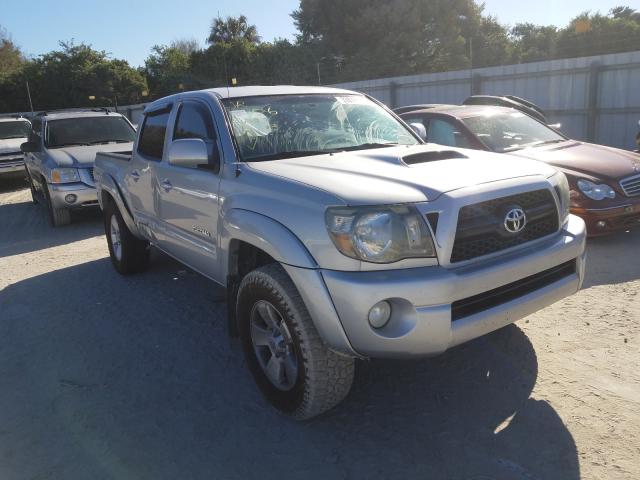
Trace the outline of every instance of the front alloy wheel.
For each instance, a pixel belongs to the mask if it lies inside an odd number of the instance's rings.
[[[257,361],[264,373],[274,386],[280,390],[285,391],[291,390],[296,385],[298,374],[298,364],[291,336],[282,316],[274,306],[269,302],[262,300],[254,305],[251,312],[251,340]]]

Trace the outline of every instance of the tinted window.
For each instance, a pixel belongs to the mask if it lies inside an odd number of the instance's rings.
[[[164,143],[169,115],[169,111],[157,114],[146,116],[140,135],[138,148],[138,152],[149,157],[156,159],[161,160],[163,156]]]
[[[464,148],[468,148],[468,142],[466,136],[455,126],[450,122],[440,119],[432,119],[429,123],[427,131],[427,141],[433,143],[449,146]]]
[[[88,116],[47,121],[46,136],[46,147],[51,148],[79,145],[95,145],[111,143],[125,143],[132,142],[135,138],[135,132],[128,122],[122,117],[118,115],[106,115],[102,116]]]
[[[201,104],[192,102],[187,102],[182,105],[178,114],[173,140],[181,139],[194,138],[206,140],[210,140],[215,138],[209,112],[205,106]]]
[[[25,138],[28,136],[30,129],[30,125],[27,121],[19,120],[18,121],[0,122],[0,139],[6,139]]]

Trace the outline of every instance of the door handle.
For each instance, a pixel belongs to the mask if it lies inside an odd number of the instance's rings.
[[[164,179],[161,183],[161,187],[167,192],[172,189],[172,185],[170,181],[168,179]]]
[[[130,174],[134,181],[137,182],[140,178],[140,174],[138,170],[132,170]]]

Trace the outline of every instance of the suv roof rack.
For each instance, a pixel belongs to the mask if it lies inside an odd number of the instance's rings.
[[[518,110],[529,115],[546,124],[548,121],[545,112],[538,106],[531,102],[516,96],[510,95],[501,96],[487,95],[474,95],[469,97],[462,102],[463,105],[488,105],[510,107]]]
[[[96,107],[92,108],[76,108],[58,109],[43,111],[36,113],[36,116],[46,116],[50,114],[57,113],[92,112],[103,112],[107,115],[114,112],[105,107]]]

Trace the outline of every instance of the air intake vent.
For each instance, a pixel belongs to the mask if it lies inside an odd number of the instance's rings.
[[[403,157],[402,159],[406,164],[411,165],[421,163],[425,163],[435,161],[451,159],[462,158],[469,158],[458,151],[442,150],[444,151],[437,151],[423,152],[410,155]]]

